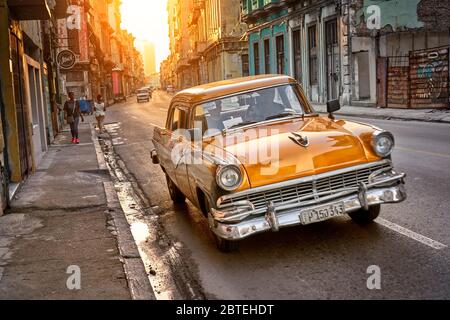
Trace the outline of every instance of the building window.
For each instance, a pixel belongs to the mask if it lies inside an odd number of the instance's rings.
[[[256,10],[258,8],[259,4],[258,5],[259,0],[252,0],[252,10]]]
[[[249,76],[249,59],[248,54],[244,54],[241,56],[242,62],[242,76]]]
[[[316,25],[315,25],[308,27],[308,41],[309,47],[308,45],[309,53],[309,65],[310,69],[309,71],[310,81],[310,85],[317,85],[318,81],[318,72],[317,67],[318,69],[317,62],[318,64],[317,57],[317,40]]]
[[[279,74],[283,74],[285,69],[285,65],[284,60],[285,60],[284,47],[284,36],[282,35],[276,37],[276,43],[277,63],[277,73]]]
[[[271,66],[270,59],[270,41],[271,40],[268,39],[264,40],[264,54],[265,70],[264,70],[266,74],[270,74],[271,72],[270,64]]]
[[[257,42],[253,44],[254,58],[254,69],[255,75],[259,75],[260,74],[260,70],[259,66],[260,62],[259,55],[259,46],[258,42]]]
[[[301,63],[302,65],[301,58],[301,47],[300,30],[294,30],[293,33],[293,48],[294,68],[294,76],[297,81],[302,82]]]
[[[74,30],[70,29],[66,32],[68,32],[68,43],[69,49],[75,53],[76,54],[80,54],[79,31],[75,29]]]

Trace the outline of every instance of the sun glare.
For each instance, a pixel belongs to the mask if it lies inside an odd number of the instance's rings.
[[[127,30],[135,36],[138,42],[146,40],[151,42],[155,45],[156,61],[157,70],[159,70],[160,63],[168,56],[169,52],[168,23],[167,25],[167,0],[124,0],[121,7],[122,21],[122,28]]]

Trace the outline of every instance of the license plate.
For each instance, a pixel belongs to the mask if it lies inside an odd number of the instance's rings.
[[[306,225],[319,222],[325,221],[329,219],[345,215],[345,207],[343,201],[338,203],[329,204],[320,206],[314,208],[301,211],[299,216],[301,224]]]

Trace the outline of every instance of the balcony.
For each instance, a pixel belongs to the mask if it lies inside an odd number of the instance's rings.
[[[11,12],[17,20],[45,20],[50,19],[51,15],[50,9],[48,5],[47,0],[8,0],[7,3],[9,8]]]
[[[192,13],[190,14],[189,19],[188,26],[190,27],[197,24],[199,18],[201,14],[201,10],[204,9],[205,1],[206,0],[194,0]]]
[[[176,65],[176,72],[180,72],[182,69],[190,67],[190,65],[188,60],[189,59],[184,57],[180,59],[179,59]]]
[[[287,2],[288,1],[280,0],[265,0],[264,3],[264,10],[270,13],[277,11],[280,7],[282,7],[285,2]]]
[[[252,0],[246,3],[247,5],[242,4],[241,14],[243,22],[248,23],[253,23],[257,21],[262,18],[281,10],[288,8],[297,3],[297,0]]]

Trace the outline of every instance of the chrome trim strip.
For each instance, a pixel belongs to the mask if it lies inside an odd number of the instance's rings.
[[[278,183],[263,186],[249,189],[220,197],[217,201],[218,208],[224,201],[234,198],[253,194],[267,191],[280,188],[287,187],[316,180],[336,175],[343,174],[354,171],[366,169],[377,166],[388,164],[392,166],[392,162],[386,158],[385,160],[374,162],[364,164],[345,168],[316,175],[312,175],[292,180],[285,181]]]

